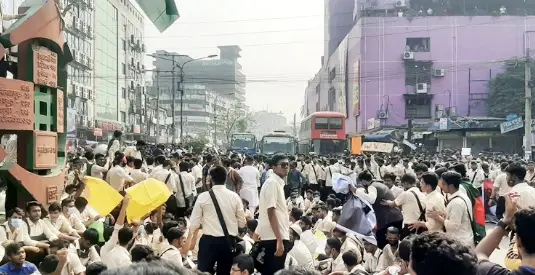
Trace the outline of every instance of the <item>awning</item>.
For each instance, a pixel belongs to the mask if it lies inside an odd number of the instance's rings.
[[[395,129],[385,129],[372,133],[369,135],[363,137],[363,141],[389,141],[393,138],[390,136],[394,133]]]

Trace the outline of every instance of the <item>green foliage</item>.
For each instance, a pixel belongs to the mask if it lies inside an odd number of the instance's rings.
[[[209,140],[204,136],[193,137],[188,135],[189,136],[184,137],[184,143],[188,148],[191,147],[192,152],[195,153],[202,153],[202,152],[205,147],[209,142]]]
[[[510,114],[524,115],[525,106],[525,85],[524,81],[525,75],[525,60],[517,59],[513,59],[505,62],[504,67],[504,72],[499,74],[489,82],[489,86],[490,90],[488,103],[489,115],[493,117],[505,117]],[[532,72],[535,73],[535,62],[530,62],[530,67],[532,68]]]
[[[232,134],[242,132],[246,132],[251,130],[254,126],[253,113],[248,110],[243,108],[244,107],[237,104],[232,107],[217,114],[216,120],[217,128],[217,135],[219,139],[223,139],[225,143],[229,143]]]

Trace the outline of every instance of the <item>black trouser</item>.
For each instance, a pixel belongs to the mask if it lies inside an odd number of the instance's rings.
[[[215,237],[207,235],[203,235],[199,241],[198,262],[197,269],[202,272],[207,272],[212,274],[216,273],[217,274],[229,274],[231,269],[234,255],[231,250],[225,237]],[[217,262],[217,267],[215,271],[214,267]]]
[[[284,247],[284,251],[283,255],[279,257],[275,256],[276,249],[276,245],[277,241],[275,240],[268,240],[266,241],[261,241],[260,245],[264,250],[265,254],[263,259],[264,261],[263,267],[261,273],[263,275],[272,275],[276,273],[276,272],[285,268],[285,262],[287,254],[289,250],[289,241],[285,240],[283,241]]]
[[[376,231],[377,245],[382,250],[387,243],[386,238],[386,234],[388,227],[393,227],[391,226],[398,228],[399,232],[401,232],[403,227],[403,221],[396,221],[398,222],[393,222],[388,224],[382,228],[381,228]]]
[[[505,212],[505,197],[501,196],[497,198],[496,212],[496,216],[498,219],[502,219]]]
[[[428,230],[424,228],[418,228],[417,230],[413,230],[409,229],[409,224],[404,224],[404,226],[402,230],[401,229],[400,240],[401,240],[413,234],[419,234],[424,232]]]

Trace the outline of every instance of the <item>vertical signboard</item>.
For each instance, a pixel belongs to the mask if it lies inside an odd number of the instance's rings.
[[[347,43],[348,39],[346,39],[340,43],[339,50],[338,55],[339,53],[339,67],[338,65],[339,70],[337,73],[338,85],[340,93],[338,98],[339,108],[339,112],[343,114],[347,119],[347,110],[346,106],[347,102],[346,97],[347,93],[346,92],[346,67],[347,47]]]
[[[57,89],[57,94],[56,98],[57,102],[57,111],[56,115],[57,131],[59,133],[64,133],[64,125],[65,121],[64,116],[64,93],[61,89]]]
[[[34,83],[12,79],[0,78],[0,129],[5,130],[27,130],[34,131]]]
[[[34,63],[33,70],[33,82],[38,85],[48,86],[56,89],[58,76],[57,74],[58,68],[57,64],[58,60],[57,53],[53,52],[45,47],[33,45],[33,59]]]
[[[355,77],[353,81],[353,115],[355,116],[359,116],[360,114],[360,60],[357,60],[353,65],[353,72]]]

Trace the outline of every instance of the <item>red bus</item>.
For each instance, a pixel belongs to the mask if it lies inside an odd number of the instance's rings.
[[[343,154],[346,149],[346,136],[345,117],[342,113],[336,112],[316,112],[306,117],[301,123],[299,139],[298,153],[306,154],[313,152],[319,155],[323,155],[334,154],[338,155]]]

